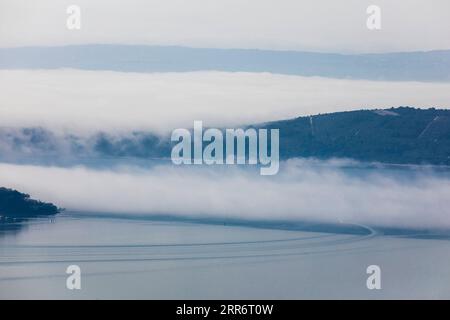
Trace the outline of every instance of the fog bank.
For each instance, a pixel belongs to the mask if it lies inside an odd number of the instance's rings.
[[[192,217],[233,218],[262,220],[313,220],[336,223],[340,222],[395,227],[418,228],[450,228],[450,208],[447,203],[450,192],[450,179],[425,172],[409,178],[400,178],[382,171],[376,171],[360,176],[328,162],[316,162],[293,160],[282,164],[278,176],[261,177],[256,170],[248,170],[241,167],[203,167],[163,165],[150,168],[124,167],[112,170],[95,170],[82,167],[65,168],[0,164],[0,177],[2,185],[19,189],[45,201],[51,201],[70,210],[143,215],[162,214]]]

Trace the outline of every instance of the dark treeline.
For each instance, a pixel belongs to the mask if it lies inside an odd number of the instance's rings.
[[[60,210],[55,205],[31,199],[29,195],[8,188],[0,187],[0,216],[8,218],[9,217],[25,218],[30,217],[35,217],[53,215],[57,214]]]

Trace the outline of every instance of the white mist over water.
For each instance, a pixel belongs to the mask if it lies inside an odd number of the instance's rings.
[[[100,170],[78,166],[70,168],[4,164],[0,164],[0,177],[2,184],[29,193],[33,196],[72,210],[141,215],[159,214],[186,217],[247,219],[252,220],[310,220],[333,223],[342,222],[388,227],[417,228],[450,228],[450,208],[447,204],[450,191],[450,178],[446,175],[423,171],[400,174],[390,170],[371,169],[347,170],[340,164],[336,166],[333,162],[312,162],[300,160],[292,160],[281,163],[279,175],[264,177],[246,166],[206,167],[159,165],[148,168],[125,166]]]
[[[131,130],[141,130],[167,134],[177,128],[189,128],[195,120],[202,120],[206,126],[235,128],[244,125],[330,112],[403,106],[448,108],[450,99],[450,83],[394,82],[359,80],[350,80],[282,75],[266,73],[220,72],[209,71],[178,73],[154,73],[150,74],[103,71],[64,70],[0,70],[0,86],[2,90],[0,97],[0,121],[2,127],[42,127],[49,130],[60,130],[79,135],[101,131],[114,132],[127,132]]]

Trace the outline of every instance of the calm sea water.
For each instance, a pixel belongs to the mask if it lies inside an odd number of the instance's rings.
[[[157,299],[237,299],[356,298],[450,298],[450,240],[414,237],[386,236],[369,229],[365,234],[353,234],[270,229],[235,225],[231,226],[205,223],[118,218],[111,216],[95,216],[65,212],[53,220],[31,220],[21,223],[16,230],[2,231],[0,237],[0,298],[114,299],[118,298]],[[65,268],[74,264],[81,267],[81,290],[67,290]],[[381,290],[368,290],[366,268],[375,264],[381,267]]]

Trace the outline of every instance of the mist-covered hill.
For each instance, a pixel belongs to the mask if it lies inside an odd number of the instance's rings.
[[[428,109],[426,110],[402,107],[383,110],[365,110],[325,114],[268,123],[265,127],[280,129],[280,153],[283,158],[302,157],[311,157],[322,158],[341,157],[367,161],[402,164],[423,164],[450,165],[450,110]]]
[[[276,128],[280,129],[280,155],[282,159],[301,157],[310,157],[323,159],[332,158],[350,158],[363,161],[399,164],[419,164],[450,165],[450,110],[436,109],[418,109],[405,107],[380,110],[364,110],[323,114],[248,126],[253,127]],[[19,163],[40,163],[69,165],[84,164],[96,164],[108,161],[127,163],[137,160],[143,162],[152,159],[170,159],[172,145],[169,135],[161,136],[149,132],[139,131],[124,133],[99,132],[89,136],[62,135],[43,128],[0,128],[0,161]]]

